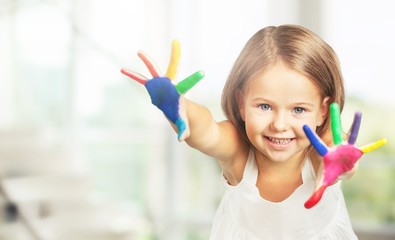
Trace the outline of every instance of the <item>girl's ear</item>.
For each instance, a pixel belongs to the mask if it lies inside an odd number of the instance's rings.
[[[244,97],[244,93],[243,95],[242,91],[237,91],[236,95],[238,107],[240,112],[240,115],[243,121],[245,121],[245,112]]]
[[[320,111],[320,115],[318,119],[317,126],[321,126],[325,121],[325,120],[329,115],[329,107],[331,98],[326,96],[322,102]]]

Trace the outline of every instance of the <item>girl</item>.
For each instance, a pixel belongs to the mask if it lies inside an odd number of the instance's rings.
[[[185,98],[181,95],[178,101],[180,113],[171,121],[178,132],[180,140],[185,140],[188,145],[216,159],[221,167],[226,190],[224,194],[214,220],[210,240],[299,239],[305,240],[316,239],[352,240],[357,239],[352,229],[339,182],[328,187],[321,200],[314,208],[306,209],[303,204],[313,192],[318,171],[322,161],[320,157],[312,148],[309,141],[303,131],[303,125],[307,125],[323,139],[327,139],[329,132],[328,108],[331,102],[337,102],[342,110],[344,103],[344,88],[338,60],[332,48],[314,33],[300,26],[290,25],[284,25],[276,27],[267,27],[257,32],[246,44],[235,63],[224,87],[222,98],[222,108],[228,120],[216,122],[206,108]],[[124,69],[124,73],[136,79],[136,74]],[[177,119],[182,119],[183,132]],[[166,109],[161,107],[167,116]]]

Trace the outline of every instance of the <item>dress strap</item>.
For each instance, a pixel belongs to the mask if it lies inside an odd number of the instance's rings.
[[[307,158],[304,163],[302,170],[302,178],[305,183],[307,180],[316,179],[316,175],[312,164],[310,158]]]
[[[257,180],[258,172],[257,164],[255,159],[254,150],[252,149],[250,149],[246,164],[243,173],[243,180],[247,181],[255,185]]]

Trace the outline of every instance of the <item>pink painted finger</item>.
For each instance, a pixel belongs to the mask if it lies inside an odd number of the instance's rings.
[[[140,51],[137,53],[139,57],[144,63],[153,77],[155,78],[160,76],[159,71],[159,67],[157,67],[155,63],[147,54],[142,51]]]
[[[144,76],[138,73],[128,70],[124,68],[122,68],[121,70],[121,74],[122,73],[127,76],[131,78],[144,85],[146,84],[147,80],[148,79]]]

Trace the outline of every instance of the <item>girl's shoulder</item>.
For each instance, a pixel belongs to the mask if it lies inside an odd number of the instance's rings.
[[[227,180],[229,184],[234,186],[238,184],[242,179],[245,166],[246,165],[250,150],[250,144],[244,140],[244,139],[234,126],[230,121],[226,120],[226,121],[221,122],[222,127],[228,129],[224,132],[228,133],[225,137],[225,141],[229,143],[227,145],[228,153],[223,155],[225,157],[217,159],[223,172],[224,176]]]

